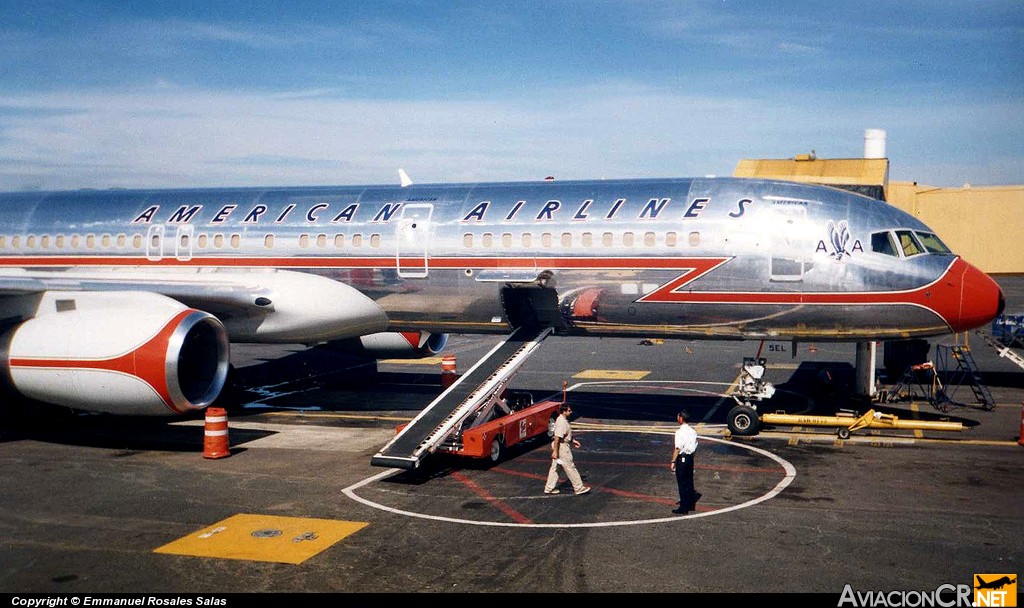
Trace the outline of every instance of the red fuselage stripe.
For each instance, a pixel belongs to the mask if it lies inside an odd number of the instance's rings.
[[[668,303],[814,305],[906,304],[925,308],[949,322],[939,310],[949,311],[954,303],[931,297],[930,288],[950,276],[953,267],[965,264],[960,258],[955,259],[940,276],[929,284],[911,290],[848,292],[732,292],[683,290],[686,286],[728,262],[730,257],[547,257],[430,257],[425,266],[437,269],[475,268],[498,269],[622,270],[631,269],[684,271],[681,275],[638,299],[638,303]],[[144,268],[151,266],[212,267],[328,268],[346,270],[387,268],[394,269],[424,268],[424,257],[402,257],[400,266],[395,256],[377,257],[350,257],[336,256],[302,257],[194,257],[186,261],[170,257],[154,260],[128,256],[23,256],[0,258],[0,267],[93,267],[128,266]],[[953,291],[944,289],[939,291],[949,297]]]

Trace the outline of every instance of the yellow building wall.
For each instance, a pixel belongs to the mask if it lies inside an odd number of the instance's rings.
[[[950,248],[966,260],[988,273],[1024,273],[1024,246],[1020,243],[1024,233],[1024,186],[944,188],[929,187],[911,182],[890,182],[887,192],[888,202],[916,217],[933,229]]]

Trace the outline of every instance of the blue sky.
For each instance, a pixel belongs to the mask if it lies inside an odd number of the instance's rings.
[[[856,157],[862,155],[864,129],[885,129],[891,178],[938,186],[1024,184],[1024,2],[1013,1],[703,2],[628,1],[458,2],[425,1],[319,2],[60,2],[8,0],[0,4],[0,190],[78,188],[393,183],[401,166],[418,182],[685,176],[731,174],[740,158],[781,158],[815,150],[819,157]]]

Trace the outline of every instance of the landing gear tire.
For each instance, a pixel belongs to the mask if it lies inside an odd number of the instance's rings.
[[[844,440],[849,439],[851,433],[849,428],[843,427],[837,430],[837,434],[840,439]]]
[[[750,436],[755,435],[759,432],[760,426],[760,421],[757,413],[752,407],[744,405],[737,405],[730,410],[727,417],[727,424],[729,429],[734,435],[745,436]]]
[[[494,463],[498,462],[502,456],[504,449],[504,439],[502,435],[498,435],[492,442],[489,457],[491,462]]]

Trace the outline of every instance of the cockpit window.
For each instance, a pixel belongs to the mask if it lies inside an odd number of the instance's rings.
[[[924,248],[919,242],[911,230],[902,230],[900,231],[896,231],[896,234],[903,252],[904,256],[908,257],[919,254],[924,253]]]
[[[940,253],[947,254],[952,252],[934,233],[916,232],[915,234],[928,252],[933,253]]]
[[[925,253],[951,254],[951,250],[933,233],[905,230],[875,232],[871,236],[871,247],[873,252],[898,257],[901,251],[904,258]]]
[[[873,233],[871,236],[871,246],[873,252],[880,253],[896,257],[899,255],[893,241],[891,233],[887,231],[883,232]]]

